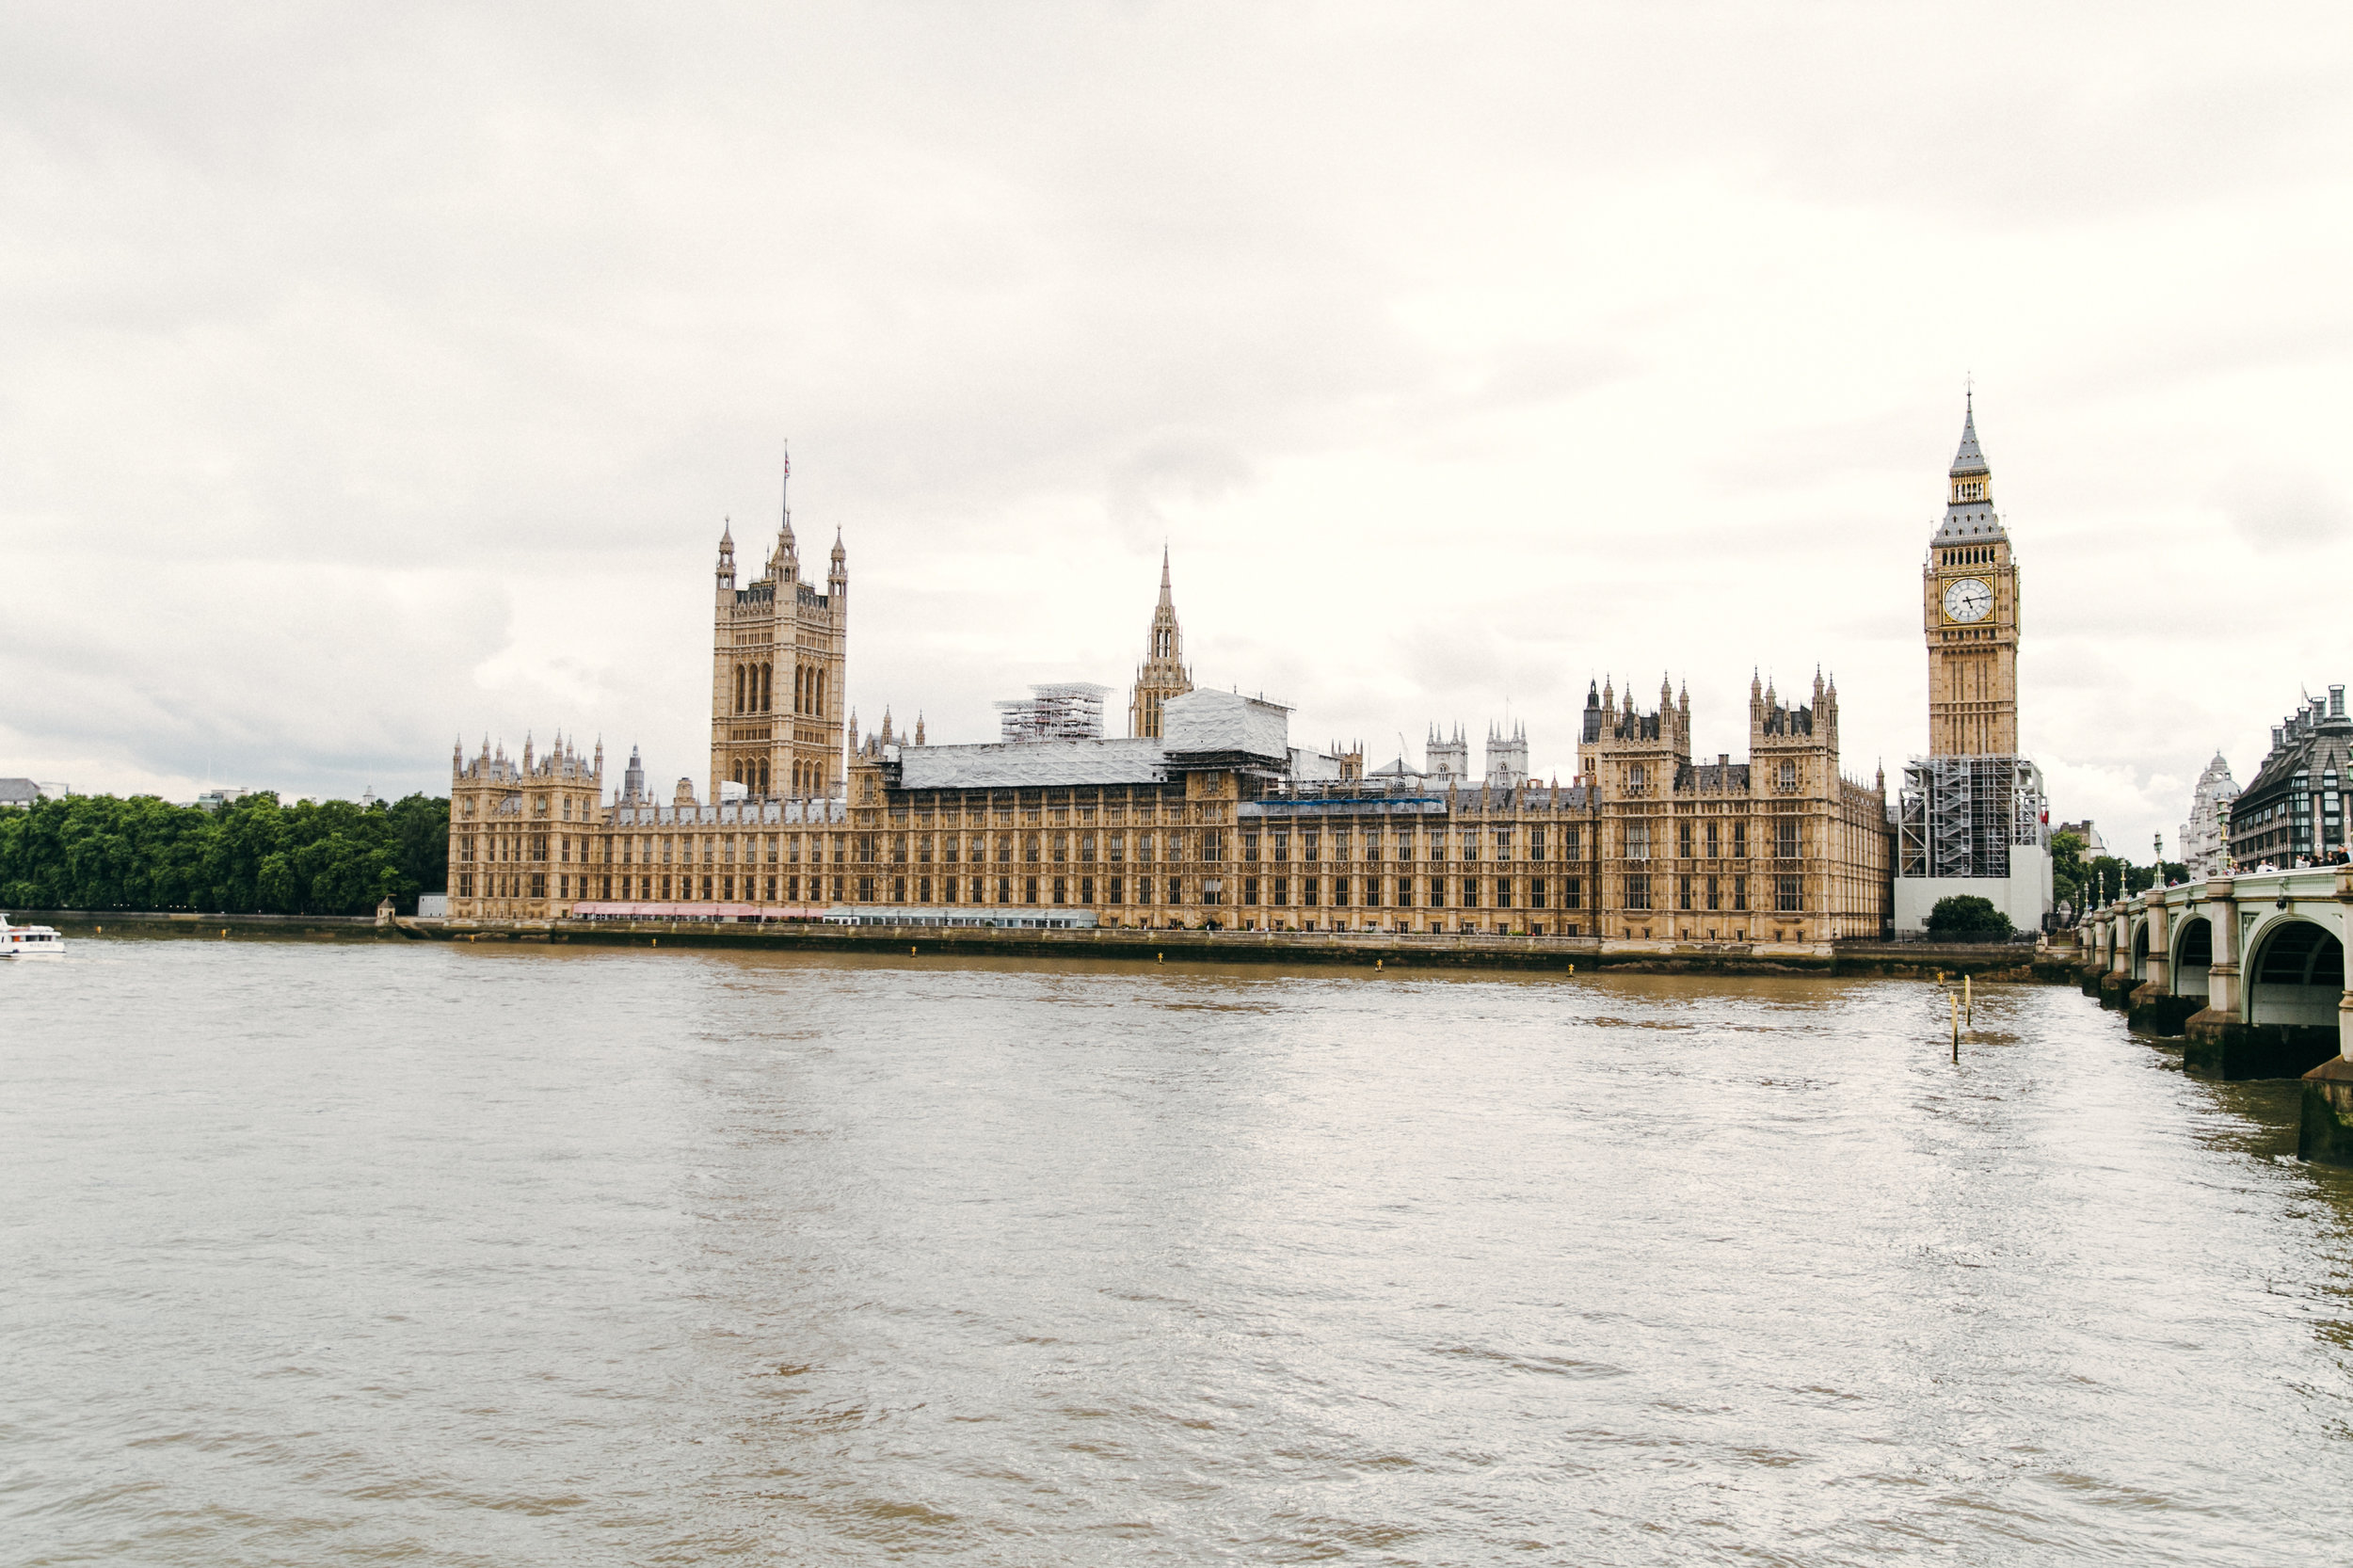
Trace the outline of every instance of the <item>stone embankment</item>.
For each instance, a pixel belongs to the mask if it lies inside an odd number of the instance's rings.
[[[769,952],[891,952],[909,948],[934,954],[1273,965],[1738,975],[1822,975],[1924,979],[1965,973],[1991,982],[2074,981],[2073,956],[2052,957],[2022,944],[1838,943],[1834,944],[1717,944],[1481,934],[1294,933],[1119,928],[1037,930],[648,920],[461,923],[409,919],[27,910],[12,918],[56,925],[70,935],[187,937],[427,940]]]

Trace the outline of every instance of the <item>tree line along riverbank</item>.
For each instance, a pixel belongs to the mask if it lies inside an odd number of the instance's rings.
[[[369,916],[388,895],[402,914],[414,914],[419,893],[443,890],[447,878],[448,801],[421,794],[364,806],[347,801],[280,803],[276,794],[263,792],[213,809],[173,805],[152,796],[72,795],[22,808],[0,808],[0,905],[17,910],[140,911],[165,915],[184,911],[287,916]]]

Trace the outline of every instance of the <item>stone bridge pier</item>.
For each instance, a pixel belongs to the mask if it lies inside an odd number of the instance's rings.
[[[2306,1159],[2353,1165],[2353,1000],[2345,990],[2345,950],[2353,938],[2353,869],[2328,867],[2297,871],[2225,876],[2126,897],[2087,916],[2083,988],[2126,1014],[2136,1030],[2184,1037],[2185,1069],[2227,1080],[2301,1077],[2304,1085],[2299,1150]]]

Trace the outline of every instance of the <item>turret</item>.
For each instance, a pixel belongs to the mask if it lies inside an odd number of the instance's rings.
[[[828,597],[838,600],[847,594],[846,552],[838,528],[836,543],[832,547],[828,578]]]
[[[716,575],[718,590],[723,593],[732,592],[735,584],[734,547],[731,536],[731,521],[723,521],[723,534],[719,547]]]

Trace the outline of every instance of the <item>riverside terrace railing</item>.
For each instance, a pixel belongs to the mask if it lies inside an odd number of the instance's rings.
[[[2086,914],[2086,963],[2117,979],[2117,988],[2153,987],[2154,995],[2203,1000],[2203,1014],[2227,1024],[2337,1030],[2341,1054],[2353,1054],[2353,1011],[2345,989],[2345,952],[2353,940],[2353,866],[2322,867],[2226,875],[2133,895]]]

